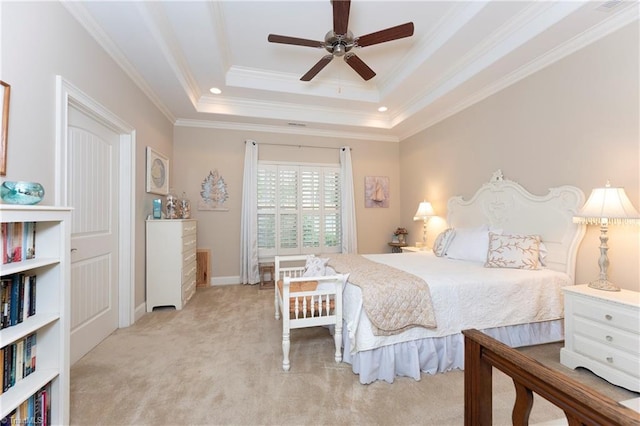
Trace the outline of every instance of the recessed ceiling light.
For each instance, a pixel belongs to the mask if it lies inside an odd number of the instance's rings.
[[[220,89],[216,87],[212,87],[210,90],[211,93],[214,94],[220,94],[222,93],[221,89]]]
[[[381,112],[385,112],[389,109],[385,106],[382,106],[378,108],[378,111]]]

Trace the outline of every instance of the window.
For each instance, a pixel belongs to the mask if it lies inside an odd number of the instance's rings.
[[[336,165],[301,165],[285,163],[258,162],[258,200],[257,204],[258,218],[258,241],[259,257],[294,254],[339,252],[341,248],[340,193],[340,168]]]

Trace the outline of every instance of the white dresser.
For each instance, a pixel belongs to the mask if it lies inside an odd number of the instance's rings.
[[[178,311],[188,302],[195,292],[196,286],[196,245],[197,221],[190,219],[174,219],[170,220],[147,220],[146,225],[146,306],[147,312],[151,312],[154,307],[165,306],[174,306]]]
[[[560,358],[562,364],[571,368],[584,367],[613,384],[623,387],[636,392],[640,392],[640,293],[626,290],[611,292],[593,289],[585,285],[564,287],[565,307],[565,347],[561,349]]]

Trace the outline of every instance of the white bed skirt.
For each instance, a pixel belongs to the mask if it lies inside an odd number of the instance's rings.
[[[352,371],[359,376],[360,383],[368,384],[381,379],[392,384],[396,376],[405,376],[420,380],[422,372],[430,374],[440,373],[456,369],[464,370],[464,336],[460,333],[443,337],[429,338],[394,344],[351,354],[348,333],[343,333],[343,361],[352,365]],[[563,319],[558,320],[504,327],[500,327],[482,330],[486,334],[512,347],[520,347],[562,341],[564,337]]]

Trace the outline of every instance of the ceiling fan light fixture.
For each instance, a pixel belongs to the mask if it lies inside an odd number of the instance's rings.
[[[335,45],[333,49],[333,55],[339,57],[344,56],[346,52],[346,48],[345,47],[342,43],[339,43]]]

